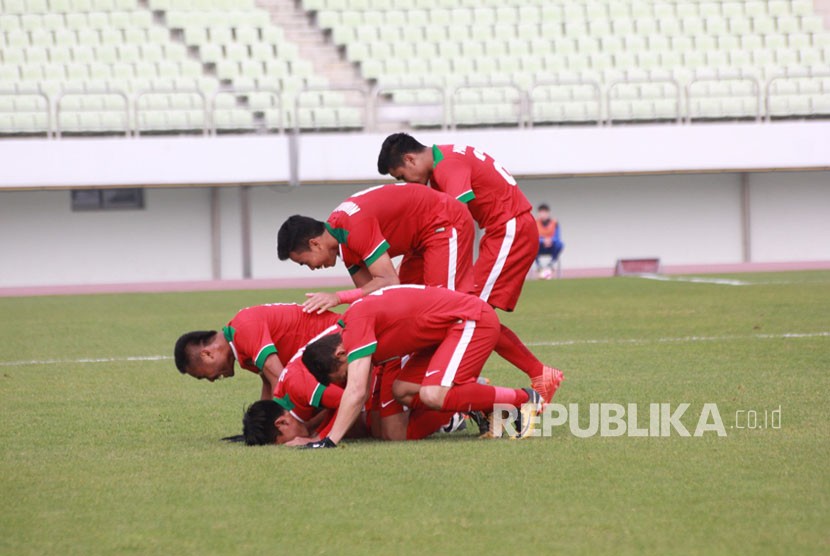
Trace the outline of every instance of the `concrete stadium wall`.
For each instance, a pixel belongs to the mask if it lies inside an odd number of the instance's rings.
[[[0,287],[200,280],[212,279],[211,218],[211,190],[207,188],[146,189],[144,210],[105,212],[71,212],[69,191],[17,191],[0,193]],[[562,259],[564,268],[610,268],[618,257],[657,256],[667,265],[734,263],[743,262],[741,174],[725,173],[521,180],[520,185],[534,205],[546,201],[562,223],[566,249]],[[830,172],[749,173],[750,245],[753,262],[830,260]],[[308,269],[275,259],[275,232],[282,221],[292,214],[301,213],[322,218],[342,199],[365,186],[307,184],[300,187],[275,186],[251,187],[249,199],[251,219],[251,278],[343,276],[343,267],[311,273]],[[220,272],[223,279],[243,278],[241,189],[236,187],[219,188]]]
[[[5,192],[0,197],[0,286],[113,283],[150,281],[199,280],[211,276],[209,195],[206,189],[171,189],[147,191],[145,210],[101,212],[72,212],[69,191]]]

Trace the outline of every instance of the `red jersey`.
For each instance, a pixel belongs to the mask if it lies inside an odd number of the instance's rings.
[[[296,352],[322,331],[337,322],[341,315],[328,311],[318,315],[314,313],[305,313],[300,305],[278,303],[251,307],[241,310],[223,329],[224,337],[229,342],[235,358],[243,368],[256,373],[261,371],[267,357],[275,353],[284,367]]]
[[[384,252],[393,257],[419,250],[431,235],[456,222],[462,227],[466,217],[464,205],[446,196],[417,184],[388,184],[363,190],[348,198],[333,211],[326,222],[327,230],[340,242],[342,259],[352,275],[363,265],[368,266],[375,262]]]
[[[273,393],[275,401],[302,422],[308,422],[320,409],[327,408],[336,410],[339,406],[343,391],[339,386],[332,384],[325,386],[318,382],[305,366],[300,357],[291,360],[281,373]]]
[[[523,213],[531,210],[532,206],[517,186],[516,180],[493,158],[477,149],[463,145],[432,145],[434,165],[430,186],[468,205],[469,210],[475,220],[483,229],[502,224]]]
[[[484,301],[471,295],[442,288],[436,288],[418,285],[400,285],[383,288],[353,303],[343,315],[343,344],[348,354],[348,362],[370,355],[375,364],[440,344],[446,337],[447,329],[463,320],[478,320],[485,308],[489,308]]]

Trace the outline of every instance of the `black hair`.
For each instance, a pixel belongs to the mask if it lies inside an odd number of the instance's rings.
[[[193,331],[182,335],[176,342],[174,349],[174,357],[176,366],[181,374],[186,374],[191,362],[190,346],[196,346],[201,347],[209,344],[217,333],[214,329],[213,331]]]
[[[427,148],[407,133],[395,133],[387,137],[383,143],[378,158],[377,166],[379,174],[384,175],[389,174],[390,169],[400,167],[403,163],[403,157],[405,154],[418,153]]]
[[[277,252],[279,260],[283,261],[287,260],[291,252],[304,252],[309,250],[309,240],[322,235],[325,230],[325,224],[322,222],[307,216],[297,215],[293,215],[286,220],[281,226],[278,232],[277,239]]]
[[[329,385],[331,381],[330,374],[336,371],[339,364],[335,355],[337,348],[342,342],[341,334],[336,333],[325,336],[306,346],[302,358],[302,362],[313,376],[323,385]]]
[[[247,445],[273,445],[280,433],[274,423],[281,416],[285,413],[285,409],[275,401],[271,400],[260,400],[250,405],[246,410],[243,419],[243,437]]]
[[[537,211],[545,210],[548,211],[550,211],[550,210],[549,206],[545,203],[543,203],[539,205],[538,204]]]

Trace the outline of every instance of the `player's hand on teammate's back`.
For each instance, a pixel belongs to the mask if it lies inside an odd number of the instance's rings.
[[[300,449],[308,449],[331,448],[336,448],[337,446],[328,436],[323,439],[315,442],[310,442],[306,444]]]
[[[304,312],[321,314],[326,310],[336,306],[340,304],[340,301],[335,293],[320,292],[316,293],[307,293],[305,294],[308,299],[302,304]]]

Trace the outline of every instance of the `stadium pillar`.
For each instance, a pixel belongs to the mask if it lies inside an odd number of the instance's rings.
[[[242,186],[239,188],[240,196],[240,208],[241,212],[240,219],[242,246],[242,274],[244,279],[248,279],[252,277],[251,266],[251,242],[250,219],[250,203],[249,199],[250,193],[250,186]]]
[[[211,220],[211,259],[212,279],[217,280],[221,278],[221,235],[220,196],[220,192],[218,187],[211,187],[210,192]]]
[[[752,258],[751,225],[751,211],[750,182],[749,173],[743,171],[740,175],[741,214],[742,240],[742,256],[743,262],[751,262]]]

